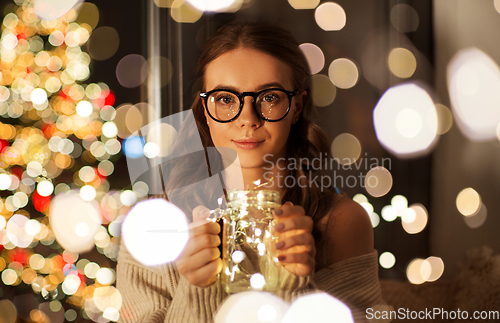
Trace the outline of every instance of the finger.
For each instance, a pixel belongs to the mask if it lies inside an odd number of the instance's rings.
[[[314,239],[310,233],[306,233],[304,234],[300,234],[292,236],[282,240],[275,244],[275,248],[278,250],[286,250],[290,248],[295,246],[299,246],[304,247],[307,252],[312,253],[314,248]]]
[[[300,216],[296,217],[287,218],[273,225],[274,231],[282,233],[282,232],[286,232],[292,230],[304,230],[308,232],[312,232],[313,225],[313,221],[311,217],[307,216]]]
[[[222,269],[222,259],[218,258],[209,263],[202,267],[192,273],[192,277],[197,278],[199,282],[195,285],[202,287],[205,287],[210,285],[214,282],[215,282],[217,278],[216,276]],[[205,282],[201,281],[201,279],[205,279],[205,277],[210,277],[210,279]]]
[[[210,234],[215,235],[219,234],[220,230],[220,225],[217,223],[210,221],[208,222],[204,222],[204,223],[193,227],[189,229],[190,238],[191,237],[195,237],[199,235],[206,234]]]
[[[305,215],[305,212],[302,206],[296,205],[291,204],[291,201],[289,205],[288,202],[281,206],[282,207],[276,208],[273,212],[273,214],[279,218]]]
[[[285,264],[295,264],[310,265],[313,269],[315,261],[314,260],[309,253],[292,253],[290,254],[282,255],[278,256],[278,259],[280,263]]]
[[[215,234],[203,234],[191,238],[188,242],[183,253],[186,256],[191,256],[195,254],[204,249],[217,247],[221,243],[219,236]]]
[[[211,247],[213,248],[207,248],[203,249],[196,253],[192,255],[189,259],[190,262],[189,267],[192,271],[197,270],[208,264],[214,260],[218,259],[220,256],[220,252],[218,248]]]

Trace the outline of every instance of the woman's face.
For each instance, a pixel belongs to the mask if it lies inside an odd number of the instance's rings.
[[[258,117],[252,107],[252,97],[248,96],[244,97],[244,106],[238,118],[228,123],[220,123],[210,118],[205,109],[205,115],[207,119],[211,137],[216,147],[226,147],[234,149],[237,153],[242,168],[268,167],[278,159],[285,156],[286,150],[286,144],[292,124],[298,120],[302,107],[302,99],[305,91],[293,97],[290,110],[284,119],[277,122],[266,122]],[[239,48],[221,55],[207,65],[204,78],[205,90],[210,91],[214,89],[229,89],[239,92],[256,92],[268,88],[280,88],[294,92],[291,70],[285,63],[268,54],[250,48]]]

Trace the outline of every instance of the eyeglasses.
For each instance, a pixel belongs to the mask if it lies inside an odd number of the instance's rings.
[[[200,94],[204,101],[205,108],[210,117],[217,122],[226,123],[235,120],[241,113],[244,103],[244,99],[247,95],[253,98],[252,105],[254,110],[259,118],[269,122],[276,122],[281,120],[286,117],[290,109],[292,99],[299,91],[289,91],[278,88],[271,88],[256,92],[244,92],[240,93],[230,90],[221,90],[217,89]]]

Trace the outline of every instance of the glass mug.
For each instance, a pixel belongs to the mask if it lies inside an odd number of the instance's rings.
[[[221,244],[220,248],[223,267],[221,274],[222,283],[227,293],[231,294],[243,291],[253,290],[275,292],[280,288],[280,266],[278,262],[276,250],[274,246],[277,240],[273,233],[273,210],[280,206],[280,192],[269,190],[229,190],[228,195],[228,202],[227,209],[222,212],[222,216],[218,221],[221,226]]]

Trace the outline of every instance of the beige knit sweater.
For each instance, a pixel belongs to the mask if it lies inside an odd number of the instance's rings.
[[[131,256],[122,243],[117,266],[117,287],[123,297],[123,303],[119,322],[135,322],[148,323],[152,322],[187,323],[203,323],[212,322],[217,310],[227,296],[219,281],[208,287],[204,288],[193,286],[182,276],[178,272],[174,263],[153,267],[148,267],[139,263]],[[316,271],[313,276],[302,277],[293,275],[283,268],[281,291],[277,295],[287,301],[291,301],[300,294],[319,290],[327,292],[346,303],[351,309],[356,322],[365,322],[365,309],[382,303],[378,273],[378,261],[377,250],[372,253],[338,262],[328,267]]]

